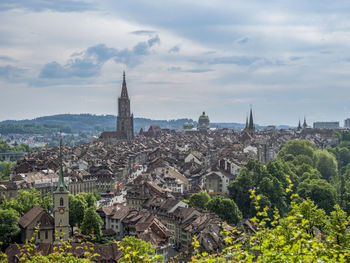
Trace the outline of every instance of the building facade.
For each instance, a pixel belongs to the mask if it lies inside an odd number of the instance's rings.
[[[314,122],[313,124],[313,128],[316,129],[339,129],[340,125],[339,127],[339,122],[335,121],[336,122]]]
[[[350,128],[350,118],[348,118],[344,120],[344,127],[346,128]]]

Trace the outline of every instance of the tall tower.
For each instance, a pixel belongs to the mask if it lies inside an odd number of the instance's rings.
[[[249,122],[248,129],[250,131],[255,131],[255,126],[253,120],[252,106],[251,105],[250,112]]]
[[[62,162],[62,137],[60,140],[60,147],[59,160],[60,164],[59,177],[57,187],[53,194],[54,211],[55,232],[56,230],[55,241],[58,244],[61,240],[66,241],[69,239],[69,198],[68,196],[69,192],[64,182]]]
[[[117,128],[117,132],[120,137],[120,139],[130,140],[134,138],[134,131],[133,114],[131,114],[130,109],[130,100],[128,96],[128,93],[125,78],[125,72],[123,72],[123,79],[121,95],[118,99],[118,109]]]

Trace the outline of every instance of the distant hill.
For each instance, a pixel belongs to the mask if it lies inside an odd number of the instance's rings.
[[[67,133],[87,132],[94,132],[111,131],[116,129],[116,123],[117,117],[113,115],[74,114],[60,114],[58,115],[46,116],[33,119],[19,120],[8,120],[0,122],[0,133],[4,134],[11,133],[49,133],[56,132],[60,130]],[[174,120],[155,120],[144,118],[134,118],[134,129],[136,133],[142,128],[147,130],[152,125],[157,125],[162,128],[175,129],[181,129],[186,121],[192,121],[196,124],[198,122],[186,118]],[[242,129],[246,125],[239,123],[212,123],[209,125],[213,128],[219,128]],[[258,129],[264,127],[256,125]],[[287,126],[283,128],[289,127]]]
[[[116,125],[117,117],[113,115],[104,115],[82,114],[60,114],[58,115],[46,116],[33,119],[19,120],[8,120],[0,122],[0,133],[4,134],[11,133],[47,133],[56,132],[60,130],[67,133],[73,133],[85,131],[94,131],[99,132],[116,130]],[[147,129],[152,125],[157,125],[162,128],[175,129],[180,129],[186,121],[193,121],[190,119],[164,120],[153,120],[145,118],[134,118],[134,128],[135,132],[139,132],[140,128]]]

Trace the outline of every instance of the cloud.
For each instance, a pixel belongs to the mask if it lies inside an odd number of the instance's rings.
[[[221,64],[235,64],[241,66],[248,66],[261,59],[260,57],[241,56],[229,56],[227,57],[219,57],[211,59],[209,59],[208,64],[212,65]]]
[[[8,56],[0,56],[0,60],[8,62],[15,62],[16,60]]]
[[[156,31],[148,30],[139,30],[131,32],[131,34],[138,35],[153,35],[157,33]]]
[[[168,71],[177,72],[195,73],[204,73],[214,71],[213,69],[188,69],[184,70],[180,67],[177,67],[173,66],[168,68]]]
[[[178,45],[173,46],[171,49],[169,49],[168,53],[171,53],[169,54],[174,53],[178,53],[180,50],[180,46]]]
[[[62,65],[55,61],[48,63],[42,68],[39,76],[42,78],[64,78],[75,77],[86,78],[95,76],[100,74],[101,69],[105,62],[112,59],[117,63],[124,64],[133,67],[141,63],[142,57],[150,54],[150,50],[155,44],[159,44],[160,40],[158,36],[154,36],[145,42],[140,42],[131,49],[124,49],[120,50],[108,47],[104,44],[100,44],[93,46],[82,52],[72,54],[71,57],[65,65]]]
[[[3,78],[8,80],[12,80],[22,76],[23,74],[26,70],[21,68],[9,65],[5,65],[7,66],[0,66],[0,78]]]
[[[0,11],[4,11],[14,9],[24,9],[36,12],[40,12],[42,11],[49,10],[61,12],[74,12],[81,11],[92,10],[96,9],[92,4],[85,1],[81,1],[77,0],[73,1],[67,0],[54,1],[48,0],[28,0],[24,1],[18,0],[2,0],[0,3]]]
[[[158,36],[159,35],[156,36],[152,38],[147,41],[149,46],[151,47],[156,44],[160,44],[160,40]]]
[[[240,44],[244,44],[248,43],[249,39],[248,37],[244,37],[244,38],[238,40],[237,43]]]

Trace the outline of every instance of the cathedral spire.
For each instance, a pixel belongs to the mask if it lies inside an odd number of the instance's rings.
[[[59,158],[59,163],[60,167],[59,174],[58,182],[56,191],[54,192],[58,193],[63,192],[68,192],[68,191],[64,182],[63,172],[62,157],[62,137],[60,134]]]
[[[249,125],[248,124],[248,114],[247,112],[246,118],[246,122],[245,129],[243,130],[247,130]]]
[[[128,98],[128,94],[127,89],[125,77],[125,71],[123,71],[123,81],[122,85],[121,98]]]
[[[250,112],[249,123],[249,127],[248,125],[249,130],[254,130],[255,129],[253,119],[252,106],[250,106]]]

